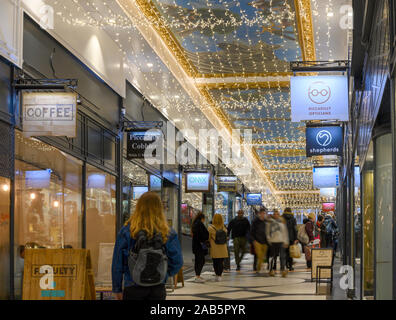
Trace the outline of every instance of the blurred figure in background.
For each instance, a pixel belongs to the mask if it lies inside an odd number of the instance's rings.
[[[264,207],[262,207],[255,218],[252,223],[250,235],[254,249],[256,261],[255,270],[258,275],[261,270],[261,266],[263,262],[267,255],[268,245],[266,234],[266,229],[267,209]]]
[[[249,235],[248,234],[250,231],[250,224],[248,220],[244,215],[244,210],[238,210],[238,216],[231,221],[228,226],[228,234],[231,234],[231,238],[233,239],[234,250],[235,260],[237,267],[236,271],[240,271],[240,264],[246,251],[247,241]]]
[[[282,217],[285,219],[288,233],[289,241],[289,246],[298,243],[297,236],[297,222],[292,212],[291,208],[287,207],[284,211]],[[293,265],[293,258],[290,257],[289,247],[286,251],[286,267],[290,270],[288,271],[292,271],[294,270]]]
[[[287,228],[285,219],[281,217],[278,210],[274,210],[274,212],[271,219],[269,219],[266,225],[266,231],[267,241],[270,247],[270,271],[269,276],[275,276],[274,265],[276,261],[278,256],[280,256],[280,261],[281,267],[282,277],[287,277],[287,270],[285,270],[286,264],[286,250],[289,245],[289,240]]]
[[[196,216],[193,221],[191,230],[192,234],[192,250],[195,257],[194,263],[196,276],[195,278],[195,282],[202,283],[206,281],[200,276],[202,270],[205,263],[205,257],[208,253],[208,249],[209,245],[208,241],[209,239],[209,233],[204,224],[205,219],[205,215],[203,213],[199,212]]]
[[[216,276],[216,281],[221,281],[221,277],[224,269],[224,259],[228,257],[227,244],[227,230],[224,226],[223,218],[221,214],[215,214],[213,217],[213,221],[211,225],[210,225],[208,229],[209,233],[210,247],[210,254],[213,261],[213,265]]]

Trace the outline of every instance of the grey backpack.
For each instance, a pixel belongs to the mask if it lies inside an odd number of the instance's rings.
[[[148,239],[145,231],[140,231],[137,236],[135,246],[130,250],[128,258],[128,267],[133,281],[139,286],[147,287],[158,285],[165,282],[168,266],[168,260],[165,247],[162,241],[162,237],[160,233],[155,233],[152,239]]]

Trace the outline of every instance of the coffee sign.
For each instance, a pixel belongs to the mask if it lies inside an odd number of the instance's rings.
[[[55,92],[51,93],[35,92],[24,92],[22,96],[23,133],[25,137],[38,136],[64,136],[72,138],[76,138],[76,125],[77,103],[77,94],[70,92]]]
[[[298,122],[306,120],[330,120],[349,121],[348,106],[348,82],[347,77],[343,76],[295,76],[291,78],[291,116],[292,122]]]

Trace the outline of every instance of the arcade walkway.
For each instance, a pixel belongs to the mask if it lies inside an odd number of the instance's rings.
[[[184,271],[185,285],[183,288],[180,282],[177,288],[172,292],[168,292],[167,300],[207,300],[230,299],[255,300],[325,300],[330,298],[325,295],[315,295],[315,283],[310,281],[310,272],[306,267],[304,258],[295,260],[294,271],[288,273],[287,278],[282,278],[279,269],[279,259],[278,262],[278,270],[275,277],[268,277],[266,269],[263,275],[257,276],[252,270],[253,256],[247,253],[241,265],[241,272],[235,272],[235,264],[232,257],[232,272],[223,274],[222,282],[215,282],[215,278],[212,265],[208,262],[205,266],[202,275],[208,282],[202,284],[194,282],[194,271],[192,266]],[[324,290],[326,285],[322,285]]]

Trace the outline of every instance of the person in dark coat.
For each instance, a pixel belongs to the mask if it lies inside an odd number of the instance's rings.
[[[195,257],[195,273],[196,275],[195,282],[202,283],[206,281],[200,276],[202,270],[205,263],[205,257],[208,253],[208,247],[209,233],[207,229],[204,224],[205,219],[205,215],[202,213],[198,213],[194,219],[191,230],[192,234],[192,250]]]
[[[290,255],[290,250],[289,252],[290,245],[296,244],[298,243],[297,236],[297,223],[295,218],[292,212],[291,208],[285,208],[282,217],[285,219],[287,227],[289,238],[289,248],[287,248],[286,253],[286,267],[290,270],[288,271],[292,271],[294,270],[293,265],[293,259]]]
[[[308,217],[309,218],[307,222],[305,224],[305,229],[309,239],[310,244],[312,242],[315,240],[314,232],[315,226],[315,215],[314,213],[310,213]],[[308,261],[307,259],[307,268],[311,268],[312,265],[312,261]]]
[[[267,256],[268,244],[266,234],[266,224],[268,219],[267,214],[267,209],[264,207],[262,207],[255,218],[252,223],[251,230],[250,234],[256,257],[256,266],[255,270],[258,275],[261,270],[261,266],[265,257]]]
[[[318,230],[320,241],[320,247],[322,248],[326,248],[327,246],[327,237],[326,226],[324,222],[324,217],[323,215],[319,215],[317,221],[316,226]]]
[[[238,216],[231,221],[228,226],[227,230],[233,240],[235,260],[237,267],[236,271],[240,271],[240,264],[243,259],[243,257],[246,252],[246,247],[249,235],[250,229],[250,224],[248,220],[244,215],[244,210],[238,210]]]

